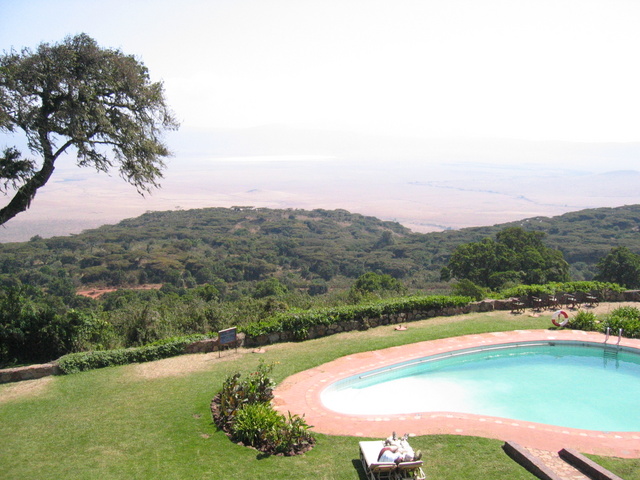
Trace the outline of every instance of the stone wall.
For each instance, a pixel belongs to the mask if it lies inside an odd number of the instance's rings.
[[[55,363],[49,363],[45,364],[33,365],[0,370],[0,384],[5,383],[36,379],[47,376],[59,374],[59,369]]]

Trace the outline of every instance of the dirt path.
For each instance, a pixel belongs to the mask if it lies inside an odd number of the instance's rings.
[[[0,404],[10,401],[30,397],[38,396],[47,392],[51,383],[53,382],[54,378],[50,376],[37,379],[8,384],[0,385]]]
[[[107,288],[93,288],[78,290],[75,294],[79,295],[92,298],[97,298],[104,294],[116,291],[121,289],[136,290],[143,290],[160,289],[162,286],[162,284],[145,284],[129,287]]]
[[[180,376],[202,371],[205,371],[213,365],[220,362],[224,362],[237,359],[254,351],[249,349],[240,348],[236,351],[225,351],[219,356],[218,352],[202,354],[202,353],[183,355],[150,362],[133,365],[133,371],[134,375],[146,379],[151,379],[175,376]]]

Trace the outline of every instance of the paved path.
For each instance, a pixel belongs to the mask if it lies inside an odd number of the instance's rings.
[[[543,463],[563,480],[590,480],[590,479],[568,463],[561,459],[558,453],[529,447],[524,447],[531,453],[541,459]]]

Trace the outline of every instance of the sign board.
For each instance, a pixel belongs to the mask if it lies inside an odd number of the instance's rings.
[[[218,332],[218,340],[219,346],[218,351],[220,357],[220,352],[225,345],[232,344],[236,348],[236,352],[238,347],[237,340],[237,327],[232,327]]]
[[[231,343],[235,343],[237,338],[237,327],[231,327],[233,328],[226,329],[218,332],[219,340],[219,344],[222,346]]]

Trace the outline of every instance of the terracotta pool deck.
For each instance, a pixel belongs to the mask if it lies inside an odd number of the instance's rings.
[[[585,453],[631,458],[640,457],[640,432],[606,432],[582,430],[479,415],[450,412],[426,412],[397,415],[383,415],[377,416],[340,414],[325,408],[320,399],[320,392],[330,384],[340,379],[387,365],[460,349],[506,343],[546,340],[573,340],[603,343],[606,336],[597,333],[566,330],[521,330],[472,335],[422,342],[380,350],[349,355],[292,376],[284,380],[274,391],[274,405],[278,411],[304,415],[308,424],[313,426],[313,431],[325,434],[385,438],[393,431],[418,435],[441,434],[467,435],[514,441],[524,446],[548,451],[572,448]],[[640,340],[623,339],[619,345],[640,349]],[[569,403],[572,399],[552,398],[549,402],[549,409],[557,402]],[[615,345],[618,338],[611,336],[607,343]],[[394,331],[389,334],[401,335],[403,333]]]

